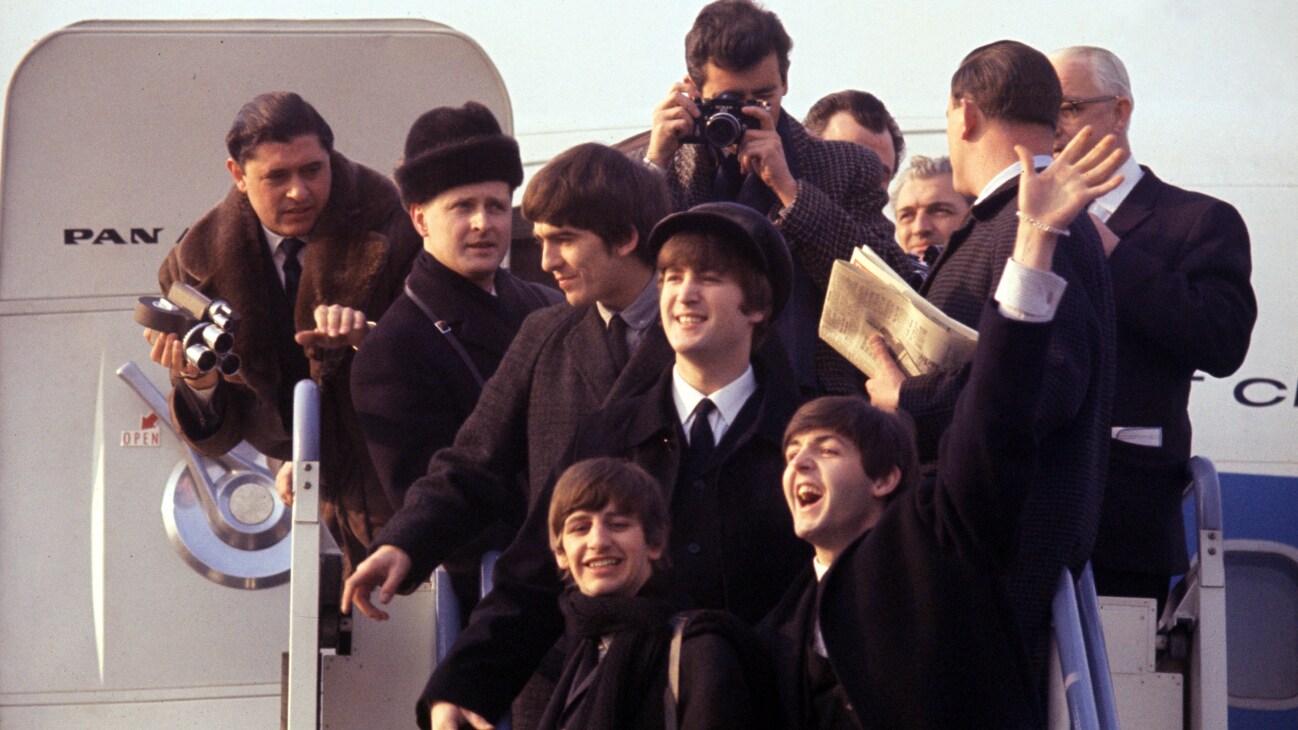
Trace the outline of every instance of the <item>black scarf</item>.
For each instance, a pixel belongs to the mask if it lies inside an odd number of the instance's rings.
[[[569,654],[555,692],[539,726],[543,730],[556,730],[561,727],[597,730],[663,726],[663,693],[672,632],[669,620],[679,606],[663,597],[663,580],[656,574],[636,597],[590,597],[571,587],[560,597],[560,606],[566,620]],[[602,661],[597,657],[603,636],[612,640]]]

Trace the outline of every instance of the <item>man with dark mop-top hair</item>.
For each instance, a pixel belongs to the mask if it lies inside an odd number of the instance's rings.
[[[1036,477],[1046,446],[1038,440],[1033,418],[1047,388],[1058,300],[1040,309],[1031,300],[1040,288],[1073,287],[1050,270],[1073,240],[1057,234],[1092,198],[1117,186],[1119,179],[1106,177],[1122,162],[1110,139],[1083,155],[1084,139],[1073,144],[1050,169],[1034,174],[1026,149],[1017,148],[1026,168],[1019,174],[1018,207],[1025,215],[1017,223],[1012,253],[992,301],[984,303],[979,322],[980,338],[969,376],[942,441],[936,474],[921,479],[912,429],[904,413],[891,414],[854,397],[826,397],[807,404],[797,411],[785,432],[783,492],[798,535],[815,547],[815,558],[760,629],[775,661],[784,715],[782,726],[790,730],[876,728],[1039,728],[1044,719],[1028,657],[1004,580],[1017,559],[1020,512],[1035,490],[1053,488]]]
[[[753,624],[772,608],[810,554],[793,533],[791,520],[777,487],[783,466],[779,438],[798,401],[784,362],[754,345],[789,300],[792,264],[779,231],[761,214],[735,203],[708,203],[668,217],[657,226],[649,241],[658,249],[659,312],[675,359],[643,394],[614,402],[582,422],[555,475],[566,465],[595,456],[621,456],[648,470],[667,499],[673,528],[665,550],[673,566],[667,594],[693,608],[724,609]],[[432,727],[442,730],[468,720],[479,726],[499,717],[564,628],[558,602],[560,588],[546,527],[553,477],[516,539],[497,564],[496,583],[426,687],[422,707],[431,707]]]

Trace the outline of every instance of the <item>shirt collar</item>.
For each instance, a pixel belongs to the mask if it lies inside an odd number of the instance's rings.
[[[286,237],[275,233],[264,225],[260,225],[265,240],[272,256],[274,256],[279,252],[281,243]],[[295,236],[304,243],[309,243],[309,238],[305,236]]]
[[[658,311],[658,290],[656,278],[651,276],[649,281],[631,305],[620,311],[609,308],[602,302],[596,302],[596,308],[606,327],[614,313],[620,314],[630,330],[641,330],[649,326],[657,315]]]
[[[976,206],[1007,182],[1020,174],[1022,170],[1021,163],[1016,161],[991,179],[984,187],[974,202]],[[1048,155],[1036,155],[1033,159],[1036,169],[1042,169],[1051,163],[1052,157]]]
[[[1143,176],[1144,171],[1130,154],[1117,173],[1123,176],[1123,181],[1117,188],[1098,198],[1091,204],[1089,211],[1098,217],[1101,221],[1106,223],[1110,217],[1118,208]]]
[[[822,580],[830,567],[820,562],[818,558],[813,556],[813,568],[818,582]]]
[[[672,395],[679,419],[686,433],[688,433],[694,411],[700,401],[706,398],[710,399],[715,407],[709,418],[716,444],[720,442],[726,431],[735,420],[741,409],[756,390],[757,386],[754,370],[751,363],[743,374],[733,381],[710,395],[705,395],[688,384],[681,376],[677,367],[673,365],[672,376]]]

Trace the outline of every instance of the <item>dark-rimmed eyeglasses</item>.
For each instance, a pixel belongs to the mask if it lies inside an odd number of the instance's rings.
[[[1080,112],[1082,108],[1088,105],[1098,103],[1117,100],[1119,95],[1107,95],[1081,99],[1064,99],[1061,104],[1060,109],[1061,114],[1075,115]]]

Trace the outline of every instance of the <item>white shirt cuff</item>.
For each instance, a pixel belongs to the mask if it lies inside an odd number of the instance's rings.
[[[1007,318],[1028,322],[1048,322],[1052,320],[1068,283],[1056,273],[1029,268],[1009,258],[994,297],[998,303],[1001,314]]]

